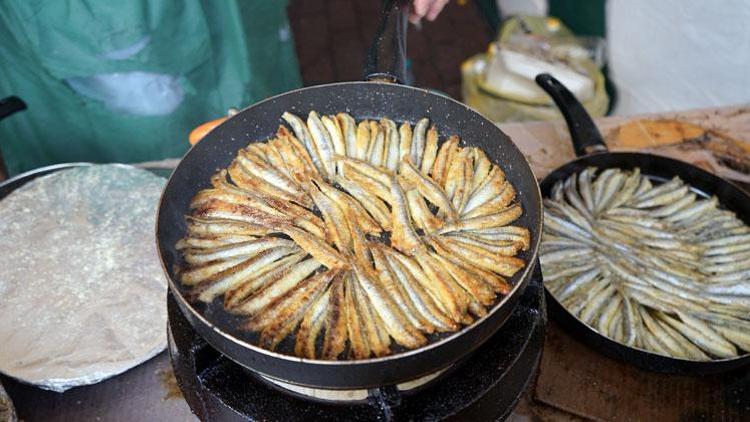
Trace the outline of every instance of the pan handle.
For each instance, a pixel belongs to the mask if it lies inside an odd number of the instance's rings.
[[[577,156],[581,156],[599,152],[606,152],[607,148],[599,131],[593,121],[591,117],[582,105],[566,87],[550,74],[544,73],[536,76],[536,83],[552,98],[562,114],[566,122],[570,132],[574,149]]]
[[[238,110],[234,108],[230,108],[227,113],[227,117],[221,117],[204,123],[193,129],[189,134],[188,138],[190,145],[194,145],[202,139],[209,133],[214,129],[220,125],[229,118],[233,116],[238,113]]]
[[[217,119],[206,122],[200,125],[192,130],[189,135],[189,141],[190,145],[194,145],[202,139],[210,132],[222,123],[227,120],[228,117],[222,117]]]
[[[384,0],[382,4],[381,19],[373,41],[368,52],[364,68],[364,81],[382,81],[399,83],[404,84],[406,72],[406,46],[407,20],[410,4],[409,0]]]
[[[11,96],[0,100],[0,120],[17,112],[26,109],[27,105],[19,98],[15,96]]]

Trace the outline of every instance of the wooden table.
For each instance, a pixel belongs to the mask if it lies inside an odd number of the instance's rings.
[[[574,339],[552,321],[549,327],[537,382],[527,393],[512,416],[511,420],[614,420],[621,421],[654,420],[678,421],[693,420],[750,420],[750,371],[746,370],[717,377],[690,377],[656,374],[640,371],[627,364],[608,359]],[[148,362],[119,376],[96,385],[77,388],[63,394],[43,391],[0,377],[16,404],[19,416],[26,421],[48,420],[194,420],[185,403],[175,391],[166,352]],[[620,144],[618,130],[627,124],[638,128],[640,118],[677,120],[698,125],[709,130],[700,136],[707,137],[720,135],[741,142],[750,142],[750,107],[744,106],[660,115],[628,117],[610,117],[597,120],[600,129],[614,149],[628,148]],[[538,178],[542,178],[551,170],[574,157],[564,122],[537,122],[501,125],[527,156]],[[658,153],[679,156],[722,174],[740,177],[704,151],[657,149]],[[174,168],[178,160],[166,160],[146,165],[150,167]]]

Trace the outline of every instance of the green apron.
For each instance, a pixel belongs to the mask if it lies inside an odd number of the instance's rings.
[[[225,114],[228,108],[245,106],[269,96],[301,85],[291,32],[286,15],[286,1],[134,0],[123,2],[87,0],[4,0],[0,5],[0,98],[15,95],[23,99],[29,108],[0,122],[0,149],[11,175],[47,164],[77,161],[110,162],[137,162],[182,156],[187,148],[187,135],[194,126]]]

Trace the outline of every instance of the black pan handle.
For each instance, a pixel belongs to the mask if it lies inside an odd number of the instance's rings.
[[[536,83],[552,98],[564,117],[569,129],[574,149],[577,156],[581,156],[599,152],[606,152],[607,148],[599,131],[593,121],[591,117],[582,105],[567,88],[550,74],[544,73],[536,76]]]
[[[406,43],[407,23],[410,1],[406,0],[383,0],[381,18],[378,29],[368,52],[364,68],[364,80],[368,81],[377,80],[404,84],[406,72]]]
[[[23,110],[27,108],[26,104],[19,98],[15,96],[11,96],[0,100],[0,120],[17,112]]]

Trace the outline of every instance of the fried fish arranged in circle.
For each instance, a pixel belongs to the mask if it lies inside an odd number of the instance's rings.
[[[527,228],[511,225],[523,214],[513,186],[505,178],[505,173],[477,147],[461,147],[455,135],[441,142],[438,130],[427,118],[399,124],[387,118],[357,122],[350,114],[321,115],[313,111],[305,118],[286,112],[281,117],[290,127],[281,126],[273,139],[251,144],[240,150],[232,163],[212,177],[212,187],[198,192],[191,202],[186,236],[177,243],[184,263],[178,275],[193,301],[211,302],[221,297],[226,311],[246,319],[241,328],[259,333],[259,346],[273,350],[286,338],[293,337],[294,355],[319,359],[362,359],[390,354],[393,343],[410,350],[426,344],[434,332],[453,332],[487,314],[499,296],[510,292],[509,279],[527,264],[516,255],[528,249],[531,237]]]
[[[554,185],[550,199],[545,200],[545,221],[540,258],[546,286],[560,303],[590,327],[620,343],[670,357],[701,361],[729,358],[750,352],[750,265],[750,228],[732,212],[719,207],[717,198],[702,198],[678,177],[656,186],[636,168],[630,171],[613,168],[602,170],[590,167]]]

